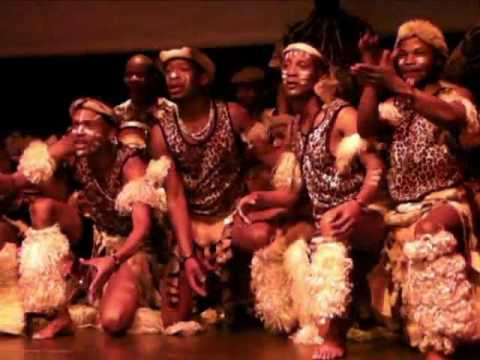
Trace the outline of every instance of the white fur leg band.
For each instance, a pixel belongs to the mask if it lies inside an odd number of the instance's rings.
[[[125,184],[121,192],[117,196],[115,206],[117,211],[122,215],[126,215],[132,212],[133,205],[136,203],[142,203],[151,206],[152,208],[161,212],[166,212],[167,208],[167,203],[166,194],[163,188],[154,188],[151,183],[146,180],[146,178],[140,178],[131,181]]]
[[[255,297],[255,310],[257,315],[262,321],[266,328],[274,332],[284,332],[288,333],[297,325],[297,316],[292,303],[290,282],[289,278],[284,267],[284,256],[285,246],[277,239],[272,243],[254,254],[251,265],[251,285],[252,291]]]
[[[340,174],[344,174],[349,172],[352,165],[354,159],[356,158],[368,149],[368,144],[366,140],[362,139],[358,133],[356,133],[349,136],[343,138],[338,145],[336,152],[336,167]]]
[[[312,316],[317,324],[323,324],[333,318],[345,316],[351,299],[352,284],[350,278],[353,267],[353,263],[351,259],[348,255],[348,251],[346,247],[342,242],[336,241],[319,242],[316,249],[312,255],[311,274],[307,282],[312,300],[311,305]]]
[[[296,157],[292,152],[288,151],[283,153],[280,158],[273,172],[273,176],[272,183],[275,189],[280,190],[288,190],[299,191],[302,187],[302,179],[300,165]]]
[[[25,149],[20,159],[18,169],[31,183],[36,184],[47,181],[52,177],[56,169],[56,162],[50,155],[48,151],[48,147],[45,143],[38,141],[34,141]]]
[[[45,313],[57,310],[68,302],[67,283],[65,279],[64,268],[64,263],[70,254],[69,242],[67,238],[61,231],[59,225],[55,225],[44,229],[36,230],[31,228],[27,230],[20,252],[20,263],[19,270],[20,274],[19,283],[23,293],[25,312],[41,313]]]
[[[441,256],[451,253],[456,249],[457,241],[451,232],[442,231],[434,235],[426,234],[413,241],[406,242],[404,246],[404,251],[407,258],[411,260],[425,260],[432,261]]]

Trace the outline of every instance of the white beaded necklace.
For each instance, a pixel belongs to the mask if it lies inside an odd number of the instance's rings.
[[[215,114],[214,105],[212,100],[210,104],[208,119],[207,123],[200,129],[194,132],[192,132],[188,129],[183,120],[178,113],[178,121],[180,129],[183,135],[197,142],[204,140],[210,133],[213,126],[214,126]]]

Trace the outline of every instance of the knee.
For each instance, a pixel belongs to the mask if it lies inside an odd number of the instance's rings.
[[[53,225],[55,222],[55,204],[54,200],[47,198],[41,198],[33,202],[30,206],[30,212],[32,223],[34,227],[39,228]]]
[[[118,311],[109,310],[102,312],[100,322],[102,327],[104,331],[111,335],[116,336],[120,335],[126,331],[127,327],[127,323],[123,315]]]
[[[415,226],[415,236],[421,236],[425,234],[434,234],[441,230],[441,227],[436,223],[428,219],[423,219],[425,220],[420,220]]]
[[[250,251],[254,251],[259,249],[269,244],[275,233],[275,227],[267,223],[255,223],[249,226],[237,227],[232,231],[232,246],[237,249],[240,249]]]
[[[272,238],[274,234],[274,226],[271,225],[267,223],[257,223],[252,229],[251,236],[253,241],[258,244],[268,244]]]

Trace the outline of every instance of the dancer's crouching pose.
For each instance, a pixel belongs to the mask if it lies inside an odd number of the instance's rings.
[[[295,176],[304,184],[313,208],[316,232],[309,244],[312,234],[305,226],[294,228],[265,248],[256,252],[252,266],[252,284],[256,297],[256,310],[269,328],[290,333],[298,324],[299,328],[293,339],[298,342],[319,344],[314,355],[314,359],[330,359],[342,357],[345,352],[344,343],[352,285],[351,279],[352,261],[349,256],[349,246],[378,249],[383,237],[383,219],[377,212],[370,210],[368,206],[375,198],[383,170],[382,162],[370,149],[366,142],[356,133],[356,111],[346,102],[336,97],[335,81],[328,73],[324,59],[317,49],[306,43],[294,43],[284,49],[282,66],[283,84],[293,109],[299,116],[292,125],[293,151],[283,156],[284,163],[289,158],[290,166],[280,164],[277,169],[282,169],[287,183]],[[291,206],[295,201],[279,204],[273,193],[256,194],[256,200],[244,203],[259,204],[270,200],[270,207]]]

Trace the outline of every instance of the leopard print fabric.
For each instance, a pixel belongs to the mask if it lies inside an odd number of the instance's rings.
[[[344,175],[340,175],[335,166],[335,158],[331,153],[328,145],[331,131],[339,112],[344,108],[351,105],[342,100],[335,100],[326,107],[323,111],[324,117],[320,124],[313,128],[307,136],[303,135],[298,131],[296,135],[299,141],[295,141],[295,152],[301,163],[302,172],[305,182],[308,194],[313,206],[314,214],[316,220],[320,219],[324,212],[345,202],[354,198],[360,190],[364,180],[365,172],[358,162],[354,163],[350,172]]]
[[[168,100],[164,98],[159,97],[156,102],[147,109],[143,110],[136,107],[130,99],[118,105],[114,109],[114,113],[119,118],[120,124],[125,122],[132,121],[136,121],[141,122],[151,127],[152,127],[158,123],[158,119],[163,117],[165,113],[164,107],[168,107],[173,108],[177,106]]]
[[[214,122],[211,129],[202,140],[194,143],[186,139],[180,128],[178,114],[171,108],[165,108],[167,114],[160,123],[167,144],[178,169],[182,176],[189,207],[193,214],[200,215],[217,215],[229,212],[235,201],[241,194],[243,190],[241,175],[242,166],[240,152],[239,142],[232,126],[227,104],[223,102],[215,101],[214,106]]]
[[[398,126],[394,128],[393,138],[390,148],[390,167],[387,177],[389,190],[393,201],[400,202],[415,201],[430,193],[454,186],[462,181],[462,174],[459,162],[452,150],[453,139],[448,133],[416,112],[411,110],[404,98],[396,97],[393,105],[398,109],[401,116],[401,121]]]
[[[126,236],[132,231],[132,225],[131,216],[120,216],[115,209],[115,201],[118,194],[121,190],[123,186],[122,175],[123,166],[129,158],[138,155],[138,151],[132,148],[120,146],[118,149],[115,161],[111,171],[101,183],[94,176],[86,158],[77,158],[74,166],[75,176],[76,180],[80,183],[82,189],[79,194],[78,199],[80,210],[84,216],[91,217],[98,229],[112,235],[117,235]]]

